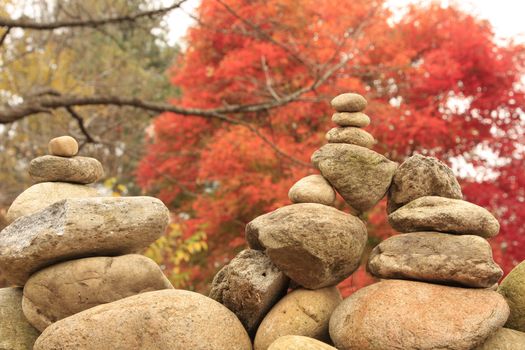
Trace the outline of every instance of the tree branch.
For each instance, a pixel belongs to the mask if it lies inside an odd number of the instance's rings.
[[[158,9],[140,12],[121,16],[97,19],[60,20],[55,22],[41,23],[28,19],[12,19],[0,17],[0,27],[15,28],[38,30],[52,30],[69,27],[92,27],[92,28],[109,24],[128,22],[133,22],[141,18],[158,16],[180,7],[186,0],[180,0],[169,6]]]
[[[11,29],[12,28],[7,28],[4,33],[0,36],[0,47],[2,46],[9,33]]]
[[[84,122],[84,118],[76,111],[75,111],[73,107],[69,106],[65,108],[72,117],[74,119],[77,121],[79,128],[82,133],[86,138],[85,142],[88,143],[97,143],[97,142],[87,129]]]

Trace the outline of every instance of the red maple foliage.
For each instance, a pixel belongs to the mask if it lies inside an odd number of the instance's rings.
[[[281,107],[242,115],[242,120],[253,124],[265,138],[296,160],[285,157],[247,127],[214,120],[166,113],[155,119],[148,152],[138,168],[138,181],[144,189],[159,196],[180,216],[185,236],[203,229],[207,234],[209,253],[206,260],[195,266],[185,266],[192,274],[194,288],[203,290],[216,270],[244,246],[244,225],[257,216],[288,203],[287,192],[293,182],[316,171],[300,162],[308,162],[311,154],[324,143],[324,133],[331,128],[329,100],[339,93],[351,91],[365,95],[370,103],[366,113],[373,119],[368,129],[378,140],[375,150],[398,162],[415,153],[433,155],[450,164],[464,164],[458,170],[466,199],[490,209],[501,221],[501,235],[493,241],[496,258],[506,271],[525,258],[525,186],[523,92],[520,82],[523,73],[524,51],[522,46],[496,40],[489,24],[455,8],[434,5],[408,7],[400,20],[394,20],[384,1],[342,0],[338,2],[306,0],[230,0],[218,1],[204,0],[198,11],[199,22],[187,33],[188,48],[174,65],[171,74],[173,83],[182,92],[173,102],[189,107],[211,108],[225,105],[255,103],[284,96],[312,83],[332,64],[344,58],[351,59],[316,89]],[[394,233],[385,221],[385,203],[367,213],[371,245]],[[371,280],[362,269],[342,285],[347,293]]]

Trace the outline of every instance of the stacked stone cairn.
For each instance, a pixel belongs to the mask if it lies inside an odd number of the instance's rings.
[[[36,183],[17,197],[6,214],[11,224],[0,232],[0,274],[13,287],[0,289],[0,349],[10,350],[95,349],[222,349],[247,350],[252,348],[248,335],[235,315],[218,302],[194,292],[175,290],[158,265],[149,258],[137,254],[163,234],[169,222],[169,211],[162,202],[153,197],[102,197],[94,187],[87,186],[103,177],[103,168],[97,159],[77,156],[78,144],[72,137],[64,136],[49,141],[50,154],[32,160],[28,171]]]
[[[218,301],[235,313],[253,340],[255,350],[317,350],[328,349],[351,350],[421,350],[425,349],[470,350],[525,350],[525,262],[517,267],[502,283],[498,294],[496,285],[504,272],[493,260],[491,248],[486,239],[498,234],[499,224],[492,214],[483,208],[463,200],[461,189],[451,170],[435,158],[416,155],[408,158],[401,166],[370,149],[374,144],[374,137],[362,129],[370,124],[370,118],[363,112],[368,102],[358,94],[348,93],[333,98],[332,105],[336,111],[331,120],[338,125],[326,134],[328,143],[312,154],[312,162],[321,174],[304,177],[292,186],[288,194],[292,204],[256,218],[246,226],[246,238],[250,249],[243,250],[215,276],[209,296]],[[343,301],[335,285],[355,272],[362,258],[367,240],[367,233],[362,214],[376,205],[386,194],[388,201],[389,222],[400,234],[383,241],[369,255],[367,269],[381,281],[361,289]],[[349,207],[349,214],[334,208],[337,191]]]
[[[76,156],[79,145],[70,137],[54,138],[49,145],[50,154],[31,161],[29,172],[36,183],[14,201],[8,212],[10,225],[0,232],[0,275],[15,287],[0,289],[0,350],[112,349],[179,350],[400,350],[525,350],[525,262],[519,265],[497,286],[503,272],[493,260],[488,239],[498,234],[499,224],[489,211],[462,200],[461,188],[449,168],[434,158],[414,155],[400,165],[373,151],[374,137],[362,129],[371,123],[363,111],[368,103],[362,96],[350,93],[335,97],[331,102],[336,111],[332,119],[338,126],[327,133],[328,143],[313,153],[311,161],[321,174],[302,177],[288,192],[292,203],[252,220],[245,228],[249,249],[243,250],[214,277],[209,297],[173,288],[154,261],[136,254],[162,235],[169,221],[169,211],[159,200],[149,197],[102,197],[94,187],[86,186],[103,177],[102,165],[95,159]],[[343,301],[336,285],[351,275],[363,259],[368,237],[363,215],[387,195],[389,223],[401,233],[382,242],[369,254],[367,268],[381,281],[359,290]],[[349,207],[348,214],[334,207],[337,192]]]

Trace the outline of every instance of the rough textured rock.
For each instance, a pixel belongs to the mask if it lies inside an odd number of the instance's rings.
[[[500,226],[496,218],[487,210],[474,204],[461,200],[432,196],[425,196],[412,201],[389,215],[388,219],[391,226],[395,229],[401,232],[411,232],[428,230],[458,234],[464,234],[477,235],[482,237],[489,238],[497,235],[499,231]]]
[[[311,175],[303,178],[296,182],[290,189],[288,195],[289,199],[294,203],[317,203],[331,206],[335,203],[336,194],[333,188],[327,180],[322,175]]]
[[[501,328],[493,335],[481,346],[474,350],[525,350],[525,333],[510,329],[506,328]]]
[[[375,142],[374,137],[366,131],[356,127],[336,127],[338,128],[333,128],[326,133],[326,138],[329,143],[343,143],[352,144],[368,148],[372,148]]]
[[[525,261],[514,268],[503,280],[500,284],[498,291],[500,293],[504,296],[508,303],[510,308],[510,316],[505,326],[505,327],[517,330],[525,333]]]
[[[17,288],[4,288],[0,290],[0,349],[5,350],[29,350],[33,349],[33,345],[40,333],[28,323],[23,314],[21,306],[22,300],[22,290]]]
[[[409,158],[399,166],[394,175],[391,187],[388,196],[388,213],[392,212],[412,201],[423,196],[434,196],[445,197],[455,199],[462,199],[462,194],[460,186],[451,169],[447,166],[435,158],[431,157],[426,157],[418,154]]]
[[[345,93],[340,95],[339,95],[332,99],[331,104],[334,109],[339,112],[359,112],[365,109],[367,105],[366,99],[362,96],[358,94],[352,93]]]
[[[252,348],[249,336],[235,315],[221,304],[198,293],[180,290],[164,290],[139,294],[114,302],[97,306],[57,322],[48,327],[37,340],[34,350],[71,350],[75,349],[90,350],[113,349],[170,350],[248,350]]]
[[[391,161],[379,154],[366,148],[354,145],[346,144],[327,144],[322,147],[312,155],[312,163],[320,170],[322,175],[331,183],[351,207],[361,212],[368,210],[378,203],[384,196],[390,186],[394,173],[397,168],[397,163]]]
[[[31,161],[29,167],[29,173],[34,182],[53,182],[57,181],[87,184],[95,182],[104,176],[104,172],[101,163],[97,160],[93,158],[79,156],[70,158],[48,155],[36,158]]]
[[[19,195],[13,202],[7,212],[6,218],[9,224],[18,218],[23,216],[32,214],[43,209],[48,206],[56,202],[64,199],[77,198],[94,197],[99,196],[99,192],[95,189],[87,186],[60,182],[43,182],[30,187]]]
[[[148,246],[163,234],[169,220],[169,211],[160,200],[150,197],[95,197],[93,198],[69,199],[55,203],[43,210],[31,215],[19,218],[0,232],[0,269],[8,283],[22,286],[27,280],[29,275],[42,268],[61,261],[92,256],[110,256],[131,253]]]
[[[155,290],[172,289],[172,285],[155,262],[144,256],[131,254],[117,257],[93,257],[64,262],[39,271],[31,276],[24,287],[24,297],[22,303],[23,312],[31,324],[41,332],[54,322],[98,305],[116,301],[134,295]]]
[[[351,274],[358,267],[367,239],[366,227],[360,219],[331,207],[312,203],[302,203],[283,207],[254,219],[246,227],[246,235],[248,243],[251,248],[265,251],[275,265],[289,277],[300,285],[311,289],[315,289],[337,284]]]
[[[254,336],[258,326],[271,307],[287,292],[289,280],[271,261],[262,251],[248,249],[241,252],[217,273],[213,281],[209,296],[222,304],[232,311],[240,320],[250,335]]]
[[[504,324],[509,314],[509,309],[503,297],[496,292],[485,289],[471,289],[451,287],[412,281],[386,280],[361,289],[346,299],[336,308],[330,320],[330,336],[339,350],[382,350],[389,349],[422,350],[440,349],[445,350],[470,350],[480,345],[491,335]]]
[[[274,341],[268,348],[268,350],[337,350],[337,349],[325,343],[319,341],[315,339],[309,337],[294,335],[290,335],[286,336],[283,336]]]
[[[62,136],[60,137],[54,138],[49,141],[48,146],[49,153],[56,156],[71,157],[75,156],[78,152],[79,147],[77,141],[73,137],[67,136]]]
[[[298,289],[291,292],[278,302],[269,312],[260,325],[255,338],[254,345],[254,350],[266,350],[274,341],[283,336],[288,335],[300,335],[309,337],[324,341],[329,341],[328,328],[328,322],[333,311],[340,303],[342,299],[339,292],[336,287],[328,287],[323,289],[313,290]]]
[[[359,112],[341,112],[339,113],[334,113],[332,116],[332,121],[336,124],[340,126],[367,127],[370,123],[370,118],[366,114]]]
[[[447,234],[431,232],[419,232],[393,236],[382,242],[372,250],[368,263],[368,270],[377,277],[387,279],[409,279],[440,283],[460,285],[470,287],[489,288],[499,281],[504,272],[493,260],[491,246],[486,240],[478,236],[469,235],[457,236]]]

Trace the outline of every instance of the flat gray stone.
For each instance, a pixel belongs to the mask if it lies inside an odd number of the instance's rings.
[[[82,185],[60,182],[44,182],[33,185],[19,195],[13,202],[9,208],[6,217],[9,224],[20,217],[32,214],[39,211],[56,202],[65,199],[76,198],[95,197],[100,196],[99,192],[94,188]]]
[[[160,200],[150,197],[94,197],[62,200],[37,213],[19,218],[0,232],[0,269],[9,284],[23,286],[31,274],[45,267],[62,261],[92,256],[111,256],[132,253],[145,248],[163,234],[169,220],[169,211]]]
[[[462,194],[460,186],[451,169],[434,157],[427,157],[417,154],[404,161],[396,171],[393,178],[391,187],[388,194],[388,203],[387,212],[391,213],[401,207],[418,198],[426,196],[436,196],[457,199],[462,199]]]
[[[336,198],[336,194],[331,184],[321,175],[311,175],[303,178],[296,182],[290,189],[288,195],[289,199],[294,203],[316,203],[333,206]]]
[[[34,327],[42,331],[54,322],[99,305],[119,300],[134,295],[146,292],[165,289],[173,289],[173,287],[160,268],[154,261],[144,256],[135,254],[131,254],[115,257],[93,257],[68,261],[50,266],[33,274],[29,279],[24,287],[24,295],[22,306],[25,316]]]
[[[327,131],[326,138],[329,143],[343,143],[352,144],[368,148],[372,148],[375,142],[374,137],[370,134],[364,130],[359,128],[353,127],[337,127]]]
[[[368,126],[371,122],[369,117],[365,114],[361,112],[341,112],[332,114],[332,121],[336,124],[343,127],[347,126],[360,127],[362,128]]]
[[[367,239],[367,232],[366,227],[360,219],[352,215],[347,214],[332,207],[313,203],[302,203],[283,207],[252,220],[246,227],[246,235],[249,246],[254,249],[263,250],[276,266],[294,281],[300,285],[310,289],[316,289],[337,284],[354,272],[359,265]]]
[[[242,251],[224,267],[218,272],[213,281],[209,297],[223,304],[237,316],[249,334],[253,337],[261,321],[275,303],[286,294],[290,279],[280,271],[262,251],[247,249]]]
[[[104,172],[101,163],[94,158],[77,156],[69,158],[50,155],[40,157],[36,158],[31,161],[29,167],[29,173],[34,182],[67,182],[85,184],[89,184],[97,181],[104,176]]]
[[[359,112],[365,109],[367,105],[366,99],[362,96],[358,94],[354,93],[345,93],[340,95],[339,95],[332,99],[331,104],[334,109],[339,112]]]
[[[349,144],[326,144],[316,151],[312,156],[312,163],[319,169],[321,173],[335,188],[350,206],[359,212],[363,212],[375,206],[385,195],[391,183],[394,173],[398,167],[397,163],[391,161],[382,155],[366,148]]]
[[[496,218],[487,210],[481,207],[463,200],[432,196],[425,196],[414,200],[392,213],[388,217],[388,221],[393,228],[401,232],[434,231],[456,234],[461,234],[476,235],[487,238],[496,236],[499,232],[500,226]]]
[[[441,283],[480,288],[490,288],[502,277],[503,271],[493,260],[491,246],[486,240],[478,236],[468,235],[456,236],[447,234],[431,232],[417,232],[393,236],[385,240],[375,247],[370,255],[368,263],[368,269],[374,276],[384,279],[408,279],[424,281],[432,283]]]
[[[0,349],[4,350],[32,350],[34,344],[40,333],[36,329],[31,326],[24,316],[22,309],[22,290],[18,288],[4,288],[0,290]]]

